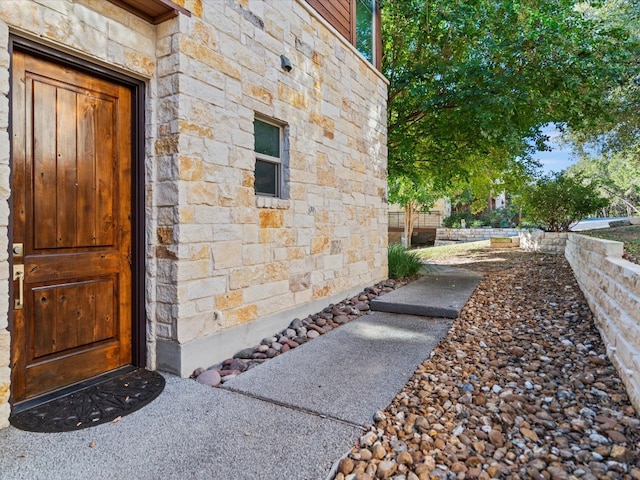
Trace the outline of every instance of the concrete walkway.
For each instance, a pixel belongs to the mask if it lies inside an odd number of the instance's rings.
[[[420,279],[390,293],[372,300],[371,305],[372,310],[394,313],[446,318],[457,318],[465,304],[475,289],[481,278],[479,274],[465,269],[444,265],[430,264]]]
[[[0,479],[155,479],[240,479],[279,478],[307,480],[327,478],[334,463],[349,451],[377,410],[384,409],[448,331],[453,320],[392,313],[373,312],[246,372],[219,388],[206,387],[192,380],[168,376],[166,390],[148,406],[113,423],[69,433],[49,434],[24,432],[11,427],[0,431]],[[398,296],[398,302],[415,305],[446,297],[449,306],[463,307],[480,278],[465,271],[448,271],[455,275],[457,286],[463,278],[465,289],[452,289],[451,283],[421,280],[385,296],[389,297],[416,284],[415,296]]]

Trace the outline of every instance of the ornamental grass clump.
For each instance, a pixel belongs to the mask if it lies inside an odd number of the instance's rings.
[[[388,255],[389,277],[394,279],[410,277],[416,276],[422,267],[423,265],[417,253],[412,251],[408,251],[405,247],[400,244],[393,244],[388,246]]]

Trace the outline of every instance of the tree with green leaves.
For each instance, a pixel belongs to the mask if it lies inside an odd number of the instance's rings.
[[[383,70],[390,82],[388,111],[389,179],[391,185],[400,177],[417,180],[428,179],[429,186],[439,191],[458,190],[469,185],[479,190],[504,182],[505,172],[513,172],[514,189],[524,185],[534,166],[529,156],[534,150],[546,148],[541,126],[556,121],[568,129],[584,130],[595,122],[607,123],[615,113],[620,101],[607,93],[631,83],[637,72],[638,41],[625,24],[638,16],[634,0],[602,0],[598,2],[579,2],[571,0],[514,0],[502,2],[448,2],[433,0],[384,0],[382,13],[384,45]],[[626,13],[616,19],[608,13],[615,7]]]
[[[640,166],[633,159],[632,155],[613,154],[608,156],[596,157],[585,156],[567,170],[568,174],[589,178],[597,183],[599,195],[609,198],[610,204],[606,213],[610,216],[623,216],[640,215]]]
[[[403,176],[396,176],[389,183],[389,201],[402,207],[404,214],[404,229],[405,247],[411,247],[411,239],[416,221],[419,213],[425,209],[429,208],[438,200],[438,191],[428,184],[428,179],[423,178]]]
[[[607,28],[617,28],[629,38],[617,57],[604,57],[603,60],[620,62],[631,67],[632,74],[620,76],[620,81],[613,85],[605,94],[607,101],[603,103],[603,113],[592,118],[579,128],[571,128],[569,137],[582,155],[589,151],[596,150],[606,157],[618,154],[624,155],[627,161],[634,163],[636,168],[640,168],[640,58],[637,47],[640,36],[640,2],[625,0],[609,0],[595,8],[584,6],[583,10],[593,16],[597,16],[601,24],[607,25]]]
[[[608,205],[608,199],[597,195],[597,185],[593,182],[589,182],[579,175],[571,175],[562,172],[546,175],[524,188],[520,198],[521,205],[527,222],[546,231],[560,232],[569,231],[571,226],[576,222],[588,215],[597,212]]]

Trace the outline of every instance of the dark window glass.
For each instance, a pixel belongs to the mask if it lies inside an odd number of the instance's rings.
[[[279,165],[271,162],[256,159],[255,176],[255,192],[264,195],[274,196],[274,197],[279,195],[278,188],[278,173]]]
[[[254,121],[255,139],[255,149],[256,153],[268,155],[274,157],[280,157],[280,131],[279,127],[257,120]]]
[[[374,4],[374,0],[356,0],[356,48],[366,59],[373,63],[373,47],[374,43],[373,34]]]

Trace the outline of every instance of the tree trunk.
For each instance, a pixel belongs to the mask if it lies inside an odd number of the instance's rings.
[[[417,202],[411,201],[405,205],[404,220],[405,247],[410,249],[411,245],[411,238],[413,233],[415,222],[417,219],[418,214],[417,209]]]

